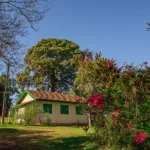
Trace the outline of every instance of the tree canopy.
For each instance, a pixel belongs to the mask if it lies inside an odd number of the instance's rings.
[[[20,88],[28,87],[32,86],[38,89],[42,89],[48,91],[60,91],[64,92],[68,91],[71,87],[73,83],[77,69],[74,64],[73,59],[73,58],[81,53],[81,51],[76,43],[63,39],[50,38],[48,39],[44,39],[38,42],[38,43],[28,50],[27,54],[25,58],[26,67],[23,72],[17,75],[17,82]]]

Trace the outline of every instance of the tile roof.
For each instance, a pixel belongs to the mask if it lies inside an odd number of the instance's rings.
[[[54,92],[50,92],[40,91],[26,90],[28,92],[36,99],[39,100],[54,100],[68,102],[72,102],[76,103],[76,100],[78,98],[67,94],[63,94]]]

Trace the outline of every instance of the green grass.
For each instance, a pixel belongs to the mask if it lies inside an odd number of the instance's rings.
[[[62,126],[52,127],[32,126],[19,126],[11,124],[7,124],[3,125],[0,125],[0,149],[8,149],[6,148],[13,150],[98,150],[98,147],[95,146],[89,136],[85,134],[85,133],[82,128],[83,127],[66,127]],[[92,128],[91,130],[88,132],[92,132]]]

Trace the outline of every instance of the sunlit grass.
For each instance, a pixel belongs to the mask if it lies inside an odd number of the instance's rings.
[[[92,141],[82,128],[83,127],[74,127],[58,126],[54,127],[34,126],[22,126],[11,124],[7,124],[7,123],[3,125],[0,125],[0,141],[8,142],[7,143],[9,146],[9,142],[13,142],[16,147],[15,148],[16,150],[20,149],[22,150],[26,149],[45,150],[49,149],[56,150],[97,150],[98,148],[94,145]],[[92,133],[93,129],[91,128],[88,133]],[[3,144],[0,143],[0,150]]]

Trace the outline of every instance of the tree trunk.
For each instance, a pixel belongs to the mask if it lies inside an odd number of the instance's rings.
[[[55,92],[56,90],[56,82],[55,73],[53,72],[51,76],[51,92]]]
[[[7,65],[7,68],[6,73],[7,71],[6,75],[6,79],[4,85],[5,83],[4,88],[3,100],[2,113],[1,124],[4,124],[4,121],[5,115],[7,111],[7,100],[6,96],[7,92],[7,86],[9,78],[9,69],[10,65],[9,62],[5,65]]]
[[[52,84],[51,91],[51,92],[55,92],[56,91],[55,84],[56,83]]]
[[[5,82],[4,88],[3,99],[2,112],[1,124],[4,124],[4,120],[6,111],[6,84]]]

